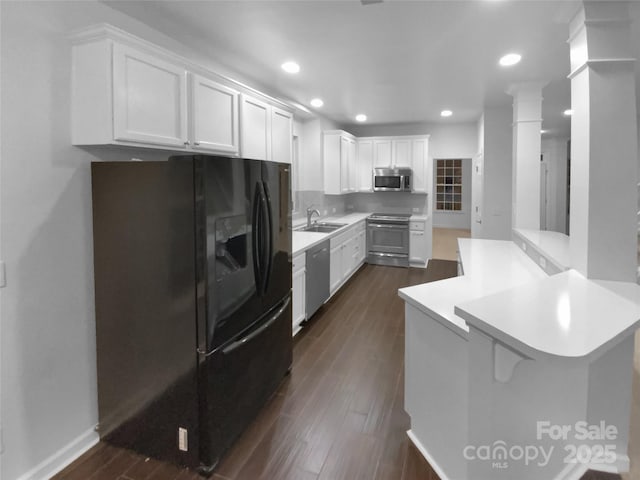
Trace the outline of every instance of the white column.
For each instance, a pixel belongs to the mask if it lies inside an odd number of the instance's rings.
[[[513,112],[512,209],[512,228],[540,230],[540,178],[541,128],[542,120],[541,111],[543,83],[532,82],[512,85],[506,92],[514,97]]]
[[[634,60],[631,56],[631,42],[628,6],[626,2],[585,2],[570,24],[571,94],[572,98],[570,228],[571,265],[588,278],[636,282],[637,235],[636,212],[637,202],[637,167],[636,101],[634,71]]]

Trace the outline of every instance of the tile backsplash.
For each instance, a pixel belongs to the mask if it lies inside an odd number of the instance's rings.
[[[399,192],[354,193],[343,195],[326,195],[321,191],[296,191],[294,196],[293,220],[306,217],[306,209],[312,206],[320,211],[322,217],[353,212],[407,213],[423,214],[428,211],[428,195]]]

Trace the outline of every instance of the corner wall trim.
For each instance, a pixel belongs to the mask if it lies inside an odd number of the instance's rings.
[[[99,442],[99,434],[92,428],[80,435],[63,447],[27,472],[20,476],[17,480],[46,480],[62,470],[67,466],[92,447]]]

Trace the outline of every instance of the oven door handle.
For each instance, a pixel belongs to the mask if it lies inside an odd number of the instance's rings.
[[[369,224],[368,226],[370,227],[377,228],[398,229],[408,229],[408,225],[396,224]]]

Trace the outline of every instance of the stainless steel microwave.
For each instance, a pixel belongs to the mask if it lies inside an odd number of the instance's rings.
[[[373,191],[388,191],[411,192],[412,188],[412,170],[409,168],[373,168]]]

